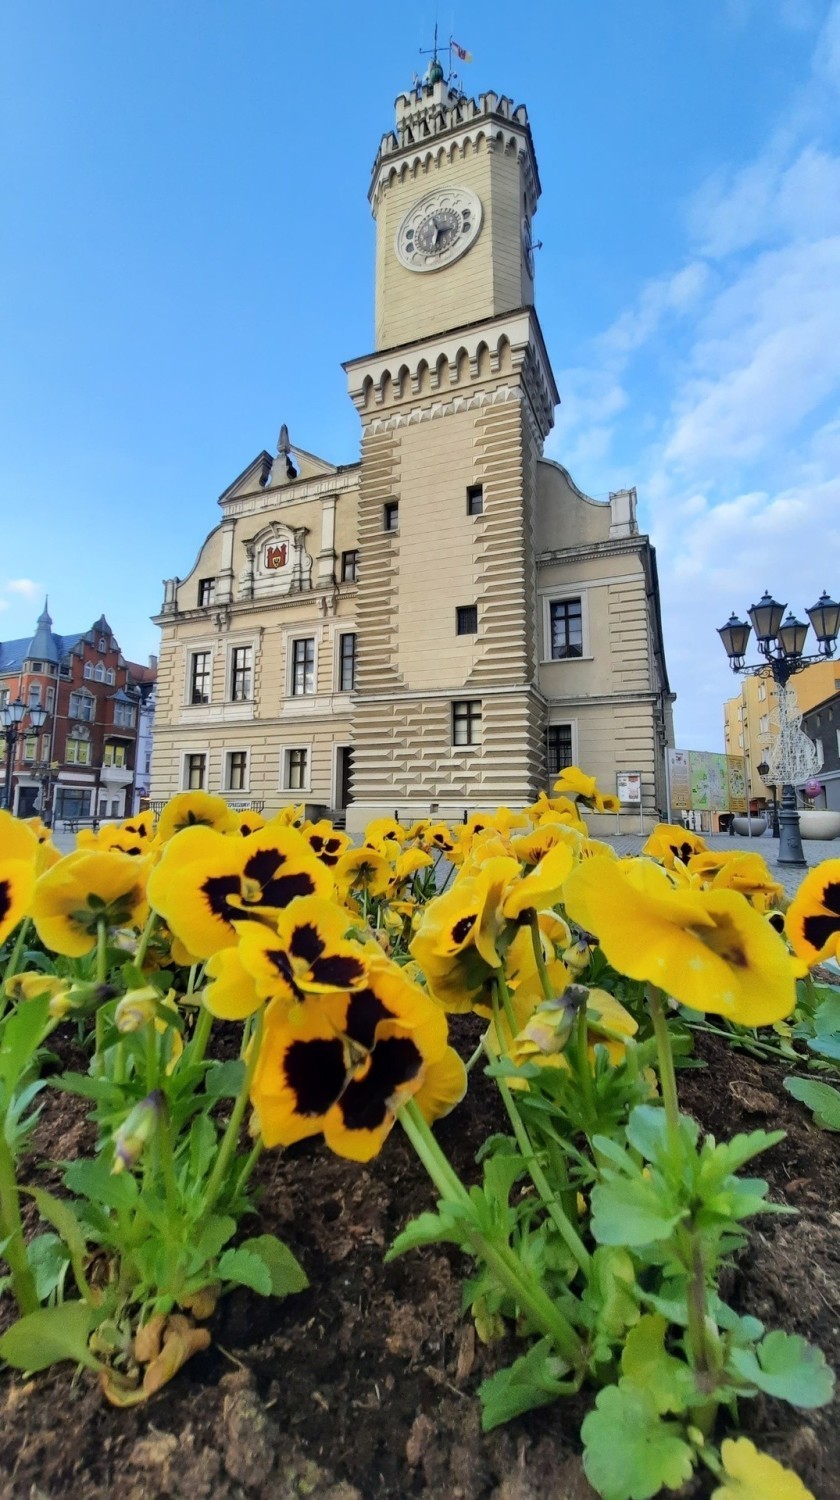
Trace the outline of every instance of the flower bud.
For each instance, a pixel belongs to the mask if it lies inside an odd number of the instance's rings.
[[[135,1105],[115,1135],[115,1151],[112,1174],[117,1174],[134,1166],[139,1159],[145,1146],[155,1133],[164,1103],[164,1096],[161,1090],[154,1090]]]
[[[152,986],[146,986],[128,991],[116,1007],[114,1017],[116,1029],[122,1034],[138,1031],[145,1025],[155,1020],[161,993]]]
[[[577,974],[581,973],[588,967],[591,956],[591,950],[589,945],[582,937],[563,952],[563,961],[572,972]]]

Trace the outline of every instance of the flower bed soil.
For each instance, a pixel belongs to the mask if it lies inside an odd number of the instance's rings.
[[[592,1394],[544,1409],[482,1436],[475,1390],[483,1377],[518,1352],[514,1344],[486,1349],[459,1315],[463,1257],[433,1248],[383,1266],[384,1251],[407,1218],[432,1204],[434,1191],[398,1127],[379,1158],[364,1168],[332,1156],[318,1143],[262,1158],[260,1227],[287,1239],[312,1280],[309,1291],[276,1304],[244,1291],[228,1297],[213,1319],[214,1344],[147,1405],[122,1412],[105,1405],[94,1378],[65,1366],[27,1382],[7,1371],[0,1380],[0,1500],[155,1500],[162,1495],[219,1500],[387,1500],[420,1495],[436,1500],[586,1500],[594,1494],[583,1476],[577,1433]],[[764,1065],[712,1038],[698,1037],[697,1052],[710,1067],[681,1075],[682,1104],[719,1138],[758,1127],[785,1127],[789,1136],[756,1166],[770,1178],[774,1199],[797,1207],[798,1217],[761,1218],[725,1292],[736,1307],[817,1342],[835,1367],[840,1353],[840,1206],[837,1138],[814,1128],[807,1113],[783,1091],[784,1068]],[[761,1397],[743,1405],[744,1432],[762,1448],[796,1469],[818,1500],[837,1500],[840,1438],[835,1408],[803,1413]],[[467,1100],[437,1128],[442,1144],[467,1180],[473,1180],[475,1151],[493,1128],[504,1128],[497,1097],[488,1082],[474,1073]],[[79,1101],[50,1091],[38,1129],[37,1151],[55,1159],[75,1155],[87,1133]],[[476,1035],[473,1018],[454,1018],[453,1037],[467,1054]],[[701,1476],[682,1495],[700,1500],[713,1486]],[[54,1187],[58,1174],[38,1174],[38,1180]]]

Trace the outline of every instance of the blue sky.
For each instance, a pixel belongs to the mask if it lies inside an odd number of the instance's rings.
[[[217,496],[287,422],[293,441],[339,463],[358,457],[358,425],[339,363],[372,348],[373,228],[366,197],[370,163],[435,26],[435,3],[289,6],[276,0],[147,0],[140,6],[96,0],[7,0],[0,23],[0,191],[5,210],[0,250],[0,638],[28,633],[46,591],[57,630],[80,630],[104,610],[126,654],[141,661],[154,648],[163,577],[188,573],[204,535],[218,521]],[[769,587],[798,611],[840,585],[840,0],[542,0],[513,12],[496,0],[436,8],[443,37],[452,34],[475,55],[462,71],[467,92],[495,89],[528,104],[542,178],[536,301],[563,399],[547,449],[592,496],[636,483],[642,523],[657,545],[679,744],[721,749],[721,701],[735,689],[714,628]]]

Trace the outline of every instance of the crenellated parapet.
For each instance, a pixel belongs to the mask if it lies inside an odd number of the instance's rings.
[[[527,395],[542,440],[552,428],[559,397],[536,315],[531,308],[401,347],[398,351],[377,351],[345,364],[350,395],[365,424],[383,422],[392,426],[502,399]]]
[[[538,169],[526,108],[495,92],[481,93],[476,101],[442,81],[397,96],[395,103],[396,129],[383,135],[372,169],[369,199],[375,215],[382,191],[394,180],[427,172],[432,165],[445,161],[454,162],[471,150],[506,151],[515,153],[521,159],[527,212],[533,215],[541,190]]]

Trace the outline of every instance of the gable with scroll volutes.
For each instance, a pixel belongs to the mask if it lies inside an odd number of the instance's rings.
[[[591,544],[608,540],[611,526],[611,509],[609,501],[598,501],[586,495],[577,487],[569,474],[560,463],[541,458],[537,466],[536,548],[538,552]]]

